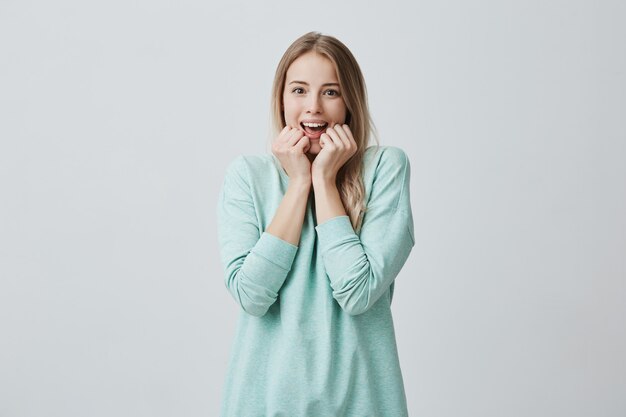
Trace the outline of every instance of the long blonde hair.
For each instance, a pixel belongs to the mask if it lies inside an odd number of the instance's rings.
[[[363,159],[365,151],[369,143],[370,137],[374,138],[378,147],[378,140],[375,127],[369,112],[366,87],[363,75],[356,60],[348,48],[336,38],[316,32],[309,32],[294,41],[283,54],[276,71],[272,89],[271,112],[271,121],[273,129],[273,138],[286,126],[283,109],[283,93],[287,70],[296,59],[305,53],[313,51],[328,58],[333,64],[339,80],[342,95],[347,108],[346,124],[349,126],[357,145],[357,151],[344,165],[337,173],[337,186],[344,207],[355,231],[359,232],[365,210],[365,189],[363,181]]]

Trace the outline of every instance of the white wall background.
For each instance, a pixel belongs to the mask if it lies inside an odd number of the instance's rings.
[[[109,1],[105,2],[1,0],[0,15],[0,417],[217,416],[230,345],[239,310],[225,288],[218,257],[215,207],[224,169],[237,154],[267,152],[270,86],[279,57],[293,40],[312,29],[336,36],[349,46],[362,66],[369,88],[371,109],[383,143],[403,147],[412,161],[412,197],[417,245],[398,279],[392,308],[411,415],[435,417],[600,416],[626,416],[626,59],[624,52],[626,6],[621,1],[475,1],[381,2],[369,7],[358,1],[301,3],[291,2]]]

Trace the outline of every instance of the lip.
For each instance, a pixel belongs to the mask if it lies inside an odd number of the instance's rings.
[[[321,119],[303,119],[305,120],[301,120],[300,123],[306,123],[304,122],[311,123],[324,123],[328,124],[329,122],[325,120]]]
[[[326,132],[324,131],[316,132],[315,134],[311,133],[309,133],[305,131],[304,134],[311,140],[319,140],[322,134]]]
[[[328,121],[321,119],[305,119],[300,121],[300,127],[303,128],[302,123],[318,123],[320,124],[325,123],[327,127],[331,125]],[[325,129],[318,132],[313,133],[309,133],[304,130],[303,130],[306,136],[311,140],[319,140],[322,134],[325,133]]]

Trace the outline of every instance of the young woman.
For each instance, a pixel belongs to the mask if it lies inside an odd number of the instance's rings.
[[[314,32],[301,36],[287,49],[278,66],[274,80],[272,105],[275,134],[271,155],[240,155],[229,164],[219,197],[218,218],[220,254],[224,269],[226,286],[241,309],[223,393],[221,417],[399,417],[408,415],[390,308],[395,280],[414,246],[413,223],[409,194],[410,164],[406,155],[398,146],[367,146],[372,129],[363,77],[355,58],[343,43],[333,37]]]

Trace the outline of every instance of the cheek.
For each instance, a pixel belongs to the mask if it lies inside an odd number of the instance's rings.
[[[291,122],[292,122],[297,119],[298,111],[298,110],[295,103],[287,98],[286,97],[283,101],[283,110],[286,121]]]
[[[347,109],[344,103],[342,102],[335,106],[333,113],[335,115],[336,119],[343,121],[345,118],[347,114]]]

